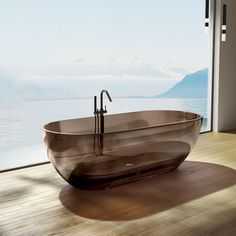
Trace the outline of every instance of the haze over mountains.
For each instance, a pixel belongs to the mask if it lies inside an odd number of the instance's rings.
[[[17,101],[31,100],[52,99],[57,99],[69,97],[69,93],[68,93],[64,90],[61,88],[50,86],[45,86],[41,84],[34,82],[29,81],[20,79],[8,78],[3,78],[5,77],[1,78],[0,79],[0,97],[1,101],[14,101],[19,100]]]
[[[13,101],[20,100],[18,101],[30,100],[39,100],[62,99],[72,99],[79,98],[78,91],[84,88],[88,89],[87,93],[89,98],[93,94],[97,94],[93,91],[98,88],[99,82],[98,80],[96,85],[88,81],[84,81],[83,87],[81,87],[75,82],[71,83],[67,83],[67,86],[64,86],[63,80],[62,83],[54,84],[39,83],[26,80],[11,78],[4,78],[4,76],[0,76],[0,97],[1,101]],[[194,73],[186,75],[183,79],[172,87],[167,91],[154,97],[158,98],[207,98],[208,69],[204,69]],[[123,85],[121,81],[118,89],[122,92],[122,88]],[[130,97],[146,97],[141,94],[138,96],[132,96],[132,89]],[[137,84],[134,79],[132,88],[134,89]],[[90,91],[89,87],[95,87]],[[112,80],[109,85],[112,87]],[[93,92],[92,94],[88,93]]]

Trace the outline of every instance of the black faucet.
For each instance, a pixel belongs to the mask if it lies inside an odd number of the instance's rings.
[[[107,113],[106,106],[105,104],[105,109],[103,109],[103,96],[104,92],[105,92],[110,102],[112,102],[112,100],[107,90],[102,90],[100,94],[100,132],[103,133],[104,133],[104,114]]]
[[[98,97],[94,96],[94,106],[95,124],[95,134],[99,134],[100,138],[99,139],[99,144],[100,154],[102,154],[103,150],[103,143],[104,125],[104,114],[107,113],[106,106],[106,104],[104,109],[103,107],[103,95],[105,92],[110,102],[112,102],[110,95],[107,90],[102,90],[100,94],[100,110],[97,109],[97,98]]]

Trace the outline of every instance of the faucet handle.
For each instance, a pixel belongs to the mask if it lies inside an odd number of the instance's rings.
[[[107,113],[106,106],[105,104],[105,108],[103,112],[106,113]]]

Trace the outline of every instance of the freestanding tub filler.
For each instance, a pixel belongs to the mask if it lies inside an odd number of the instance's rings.
[[[88,189],[105,188],[140,179],[152,175],[162,173],[176,169],[187,157],[197,140],[199,135],[202,119],[200,115],[194,113],[178,111],[160,110],[153,110],[149,111],[142,111],[110,115],[104,116],[104,129],[102,133],[94,129],[97,113],[94,117],[57,121],[44,125],[44,141],[46,145],[48,157],[58,172],[67,182],[76,187]]]

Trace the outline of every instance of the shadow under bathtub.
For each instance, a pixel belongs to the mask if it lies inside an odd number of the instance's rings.
[[[83,217],[91,219],[113,221],[132,220],[148,216],[173,208],[177,206],[199,198],[234,185],[236,182],[236,171],[227,167],[214,164],[200,162],[186,161],[176,170],[162,175],[151,176],[151,178],[147,178],[140,181],[126,184],[109,189],[93,191],[87,191],[74,188],[72,186],[68,185],[63,188],[60,193],[59,198],[64,207],[75,214]]]

